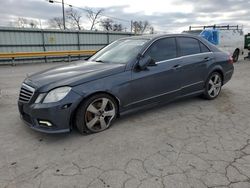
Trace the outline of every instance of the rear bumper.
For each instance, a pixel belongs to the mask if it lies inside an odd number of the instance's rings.
[[[62,133],[69,132],[71,129],[71,120],[72,114],[81,100],[81,96],[72,91],[71,91],[64,99],[58,102],[46,104],[33,104],[18,102],[18,106],[21,118],[25,123],[27,126],[34,130],[46,133]],[[38,123],[41,121],[45,121],[51,123],[51,127],[44,124]]]
[[[225,84],[231,79],[234,72],[234,68],[232,68],[232,69],[226,72],[225,71],[223,82],[223,86]]]

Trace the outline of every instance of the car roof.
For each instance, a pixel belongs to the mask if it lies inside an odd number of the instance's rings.
[[[132,36],[124,38],[119,39],[117,40],[132,39],[140,39],[144,40],[143,39],[147,40],[152,41],[162,38],[167,37],[189,37],[197,39],[200,41],[201,41],[207,45],[205,46],[208,46],[211,51],[216,52],[220,51],[217,47],[209,42],[205,39],[199,36],[191,34],[186,33],[182,33],[180,34],[154,34],[142,35]]]
[[[184,33],[180,34],[154,34],[140,35],[128,37],[125,38],[128,39],[142,39],[153,40],[166,37],[188,37],[199,38],[200,40],[200,37],[195,35]]]

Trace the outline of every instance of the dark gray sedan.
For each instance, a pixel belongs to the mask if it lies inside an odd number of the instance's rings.
[[[54,133],[69,132],[75,124],[81,133],[92,133],[102,131],[110,127],[112,123],[119,115],[143,108],[150,107],[184,97],[201,95],[207,99],[215,99],[219,94],[223,85],[231,79],[234,70],[232,57],[218,49],[200,37],[184,34],[176,35],[139,36],[121,39],[116,41],[102,49],[86,61],[80,61],[69,65],[61,66],[34,74],[25,79],[21,87],[18,103],[20,113],[22,118],[30,128],[43,132],[50,133]]]

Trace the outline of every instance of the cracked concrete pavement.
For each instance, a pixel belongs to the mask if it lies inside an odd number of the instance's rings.
[[[26,127],[19,118],[16,102],[20,85],[26,74],[55,66],[56,64],[25,65],[13,67],[9,66],[0,66],[0,187],[13,188],[32,188],[36,187],[43,188],[52,187],[99,188],[103,187],[118,188],[204,188],[208,187],[235,188],[250,188],[250,62],[242,62],[235,64],[235,73],[232,80],[224,86],[221,94],[216,100],[210,101],[204,100],[197,97],[174,102],[164,106],[120,118],[110,129],[99,134],[81,135],[75,130],[71,134],[49,135],[36,132]]]

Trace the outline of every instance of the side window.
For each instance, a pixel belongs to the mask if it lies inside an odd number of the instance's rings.
[[[163,39],[160,39],[153,43],[146,52],[145,55],[148,55],[157,62],[161,61],[166,60],[177,57],[177,50],[175,38],[167,38]]]
[[[178,38],[180,49],[181,54],[182,56],[196,54],[200,53],[200,48],[199,41],[193,38],[183,37],[179,37],[181,38]]]
[[[206,46],[202,43],[200,41],[200,45],[201,51],[202,53],[209,52],[210,52],[210,51],[207,46]]]

